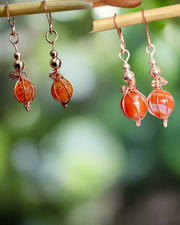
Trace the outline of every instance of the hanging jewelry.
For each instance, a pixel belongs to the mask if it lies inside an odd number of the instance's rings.
[[[155,79],[151,82],[153,89],[153,91],[149,94],[148,98],[148,102],[149,106],[148,110],[150,114],[161,119],[164,127],[167,127],[168,118],[172,112],[174,108],[174,100],[171,94],[168,92],[162,89],[162,85],[165,85],[169,82],[160,76],[162,73],[160,68],[156,66],[157,62],[153,58],[154,53],[155,51],[155,47],[151,42],[147,23],[144,9],[143,8],[142,12],[145,24],[148,42],[148,44],[146,48],[146,52],[151,56],[151,59],[149,63],[150,67],[151,67],[150,72],[151,77]],[[152,51],[149,50],[152,49]]]
[[[129,59],[130,55],[129,51],[126,48],[121,28],[118,28],[116,17],[116,13],[114,16],[114,21],[121,43],[121,50],[119,54],[119,58],[125,63],[122,67],[125,72],[124,72],[123,76],[123,80],[127,83],[128,83],[128,86],[121,86],[121,91],[124,96],[123,97],[120,104],[121,109],[123,113],[126,117],[135,121],[136,121],[136,125],[138,128],[141,124],[141,120],[145,117],[148,109],[148,105],[146,97],[141,93],[140,93],[136,87],[136,83],[134,74],[130,69],[130,65],[127,63]],[[122,58],[122,54],[124,54],[127,53],[127,57],[125,60]]]
[[[16,99],[18,101],[23,104],[24,108],[28,111],[30,111],[31,108],[30,105],[34,98],[36,93],[36,90],[34,84],[30,81],[28,79],[28,74],[22,71],[25,67],[25,63],[22,59],[21,61],[21,55],[18,51],[16,44],[18,43],[20,39],[20,35],[16,32],[15,27],[15,19],[13,16],[13,23],[11,23],[9,13],[9,6],[7,2],[7,19],[11,27],[12,31],[12,32],[9,37],[9,41],[14,45],[15,49],[14,57],[15,59],[13,66],[16,71],[11,73],[10,74],[9,76],[11,80],[17,79],[17,81],[14,87],[13,92],[14,96]],[[14,43],[12,40],[12,36],[15,37],[17,36],[17,39]]]
[[[47,14],[46,0],[44,0],[44,9],[46,13],[49,24],[49,30],[46,34],[46,39],[48,42],[48,43],[52,44],[52,50],[50,53],[50,55],[52,58],[50,62],[50,66],[54,69],[50,72],[49,77],[54,81],[51,88],[51,93],[54,99],[58,101],[62,104],[64,108],[67,108],[68,104],[71,99],[73,92],[73,88],[70,82],[64,78],[64,77],[58,70],[61,66],[62,62],[58,57],[57,59],[58,53],[54,48],[55,43],[58,37],[58,33],[52,28],[52,20],[51,13]],[[56,36],[54,40],[55,41],[50,41],[48,37],[49,34],[53,34],[53,32]]]

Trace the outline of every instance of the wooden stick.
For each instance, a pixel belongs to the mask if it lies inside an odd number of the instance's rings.
[[[48,12],[55,12],[73,10],[84,9],[88,9],[101,6],[105,6],[109,5],[119,7],[132,8],[137,6],[141,4],[142,0],[54,0],[50,1],[47,1],[47,8]],[[10,17],[11,16],[16,16],[33,14],[44,13],[43,7],[44,3],[43,1],[37,1],[37,2],[17,3],[13,4],[9,4]],[[0,17],[6,17],[7,15],[7,10],[6,5],[0,5]]]
[[[160,8],[145,10],[145,13],[147,22],[148,22],[165,19],[170,18],[179,17],[180,15],[180,4],[175,5],[169,6],[168,6]],[[123,15],[117,16],[117,21],[118,27],[124,27],[139,24],[144,23],[142,12],[142,11],[138,12]],[[111,18],[108,18],[97,20],[93,22],[93,31],[90,33],[93,33],[107,30],[114,29],[115,27],[114,21],[114,17],[109,17]]]
[[[84,9],[89,9],[93,7],[93,3],[84,1],[72,0],[54,0],[52,1],[48,1],[46,2],[47,6],[47,12],[54,12],[71,10]],[[10,16],[28,15],[31,14],[45,13],[44,8],[43,10],[44,2],[45,1],[37,1],[33,2],[21,3],[9,4],[9,8]],[[7,17],[7,9],[6,5],[1,5],[0,8],[0,17]]]

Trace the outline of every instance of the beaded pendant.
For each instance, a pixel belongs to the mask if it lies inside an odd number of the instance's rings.
[[[60,59],[58,58],[57,57],[58,54],[56,50],[52,50],[50,53],[50,54],[52,58],[50,62],[51,67],[55,69],[51,71],[49,75],[50,78],[54,81],[51,88],[51,93],[54,99],[58,101],[62,104],[64,108],[67,108],[68,104],[71,99],[73,92],[73,88],[70,82],[66,79],[64,77],[58,70],[61,66],[62,63]]]
[[[121,89],[122,94],[124,95],[121,101],[120,106],[123,113],[126,117],[135,121],[136,121],[136,125],[138,128],[141,124],[141,121],[145,116],[147,112],[148,108],[148,103],[146,98],[143,94],[138,91],[135,85],[135,79],[134,74],[131,70],[130,72],[130,68],[129,64],[125,63],[123,66],[123,70],[126,72],[123,75],[123,79],[127,84],[128,82],[128,86],[122,86]]]
[[[10,74],[9,76],[11,80],[17,79],[17,81],[14,87],[13,92],[14,96],[16,99],[18,101],[23,104],[24,108],[28,111],[30,111],[31,108],[30,105],[34,98],[36,93],[36,90],[34,84],[30,81],[28,79],[28,74],[24,72],[21,71],[25,68],[25,63],[22,59],[21,61],[21,56],[19,52],[15,52],[14,55],[15,59],[16,59],[14,63],[14,69],[15,67],[16,71],[11,73]]]
[[[174,100],[171,94],[168,92],[162,89],[162,85],[166,85],[168,82],[168,81],[161,77],[161,73],[162,73],[160,68],[155,65],[157,64],[156,60],[152,59],[150,62],[151,69],[150,72],[151,77],[155,79],[151,82],[152,88],[153,86],[153,91],[149,94],[148,99],[149,108],[148,109],[149,113],[156,117],[160,118],[162,120],[164,128],[165,127],[167,127],[168,118],[172,112],[174,108]]]

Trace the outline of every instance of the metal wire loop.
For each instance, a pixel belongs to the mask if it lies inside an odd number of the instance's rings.
[[[16,31],[14,35],[12,34],[10,34],[9,39],[10,42],[14,45],[15,45],[19,42],[20,38],[20,36]],[[14,38],[17,34],[17,39],[14,43],[11,39],[11,37],[14,36]]]
[[[16,53],[17,52],[18,52],[17,46],[15,45],[19,42],[20,38],[20,36],[16,31],[14,34],[10,34],[9,37],[9,41],[14,45]],[[14,36],[14,38],[17,34],[17,39],[14,43],[11,39],[11,37]]]
[[[125,50],[120,52],[119,54],[119,58],[125,63],[127,63],[130,57],[130,53],[126,48]],[[124,59],[122,58],[122,54],[124,54],[127,53],[127,55],[126,59]]]
[[[52,48],[54,51],[54,46],[56,41],[58,37],[58,33],[54,30],[52,30],[52,33],[49,31],[46,33],[46,39],[48,42],[48,43],[52,44]],[[55,41],[50,41],[48,37],[49,32],[51,35],[53,32],[56,36],[54,40]]]
[[[152,43],[150,48],[149,46],[149,44],[146,48],[147,55],[148,53],[151,57],[152,60],[153,56],[153,55],[155,51],[155,47]],[[152,51],[149,50],[152,48]]]

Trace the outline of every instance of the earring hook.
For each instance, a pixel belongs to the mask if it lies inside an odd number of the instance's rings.
[[[54,51],[54,46],[56,41],[58,37],[58,33],[54,30],[53,31],[52,22],[52,17],[50,12],[48,16],[47,7],[46,0],[44,0],[44,7],[43,8],[46,14],[49,24],[49,30],[46,34],[46,37],[45,35],[47,42],[48,40],[48,43],[52,44],[52,48]],[[54,41],[50,41],[48,37],[49,33],[52,34],[54,33],[56,35]]]
[[[127,63],[127,61],[128,61],[130,57],[130,53],[129,52],[126,48],[122,32],[121,28],[118,27],[117,22],[117,18],[116,18],[117,16],[115,12],[114,16],[114,20],[115,26],[117,30],[120,40],[120,44],[121,50],[119,54],[119,58],[125,63]],[[123,52],[123,55],[126,51],[127,55],[127,58],[125,59],[123,59],[121,55],[122,55]]]
[[[126,48],[123,36],[121,28],[118,27],[117,22],[117,16],[115,12],[114,17],[114,22],[119,36],[121,44],[121,50],[123,54]]]
[[[15,17],[13,17],[13,24],[10,20],[10,15],[9,10],[9,6],[8,1],[6,5],[7,7],[7,19],[11,27],[13,36],[14,36],[16,32],[15,29]]]
[[[17,42],[18,43],[20,39],[20,35],[16,32],[15,27],[15,17],[11,17],[13,18],[13,24],[10,20],[9,6],[8,1],[6,5],[7,7],[7,19],[11,27],[12,31],[12,32],[9,36],[9,40],[13,45],[15,47],[15,51],[18,52],[17,46]],[[14,37],[17,36],[17,40],[15,42],[11,40],[13,39],[11,39],[12,37],[13,35]]]
[[[44,0],[44,7],[43,8],[46,14],[49,24],[49,28],[50,30],[49,29],[50,33],[51,35],[53,33],[52,22],[52,17],[50,12],[48,16],[47,7],[46,0]]]
[[[151,39],[150,38],[148,26],[147,22],[144,8],[142,8],[142,13],[145,25],[146,29],[147,36],[148,42],[149,47],[151,47],[152,43],[151,45]]]
[[[151,43],[151,39],[149,33],[148,25],[147,22],[144,8],[142,8],[142,13],[145,25],[147,36],[148,42],[148,46],[146,47],[146,51],[151,57],[152,60],[153,56],[153,55],[155,51],[155,46]],[[149,51],[148,48],[153,48],[152,52]]]

